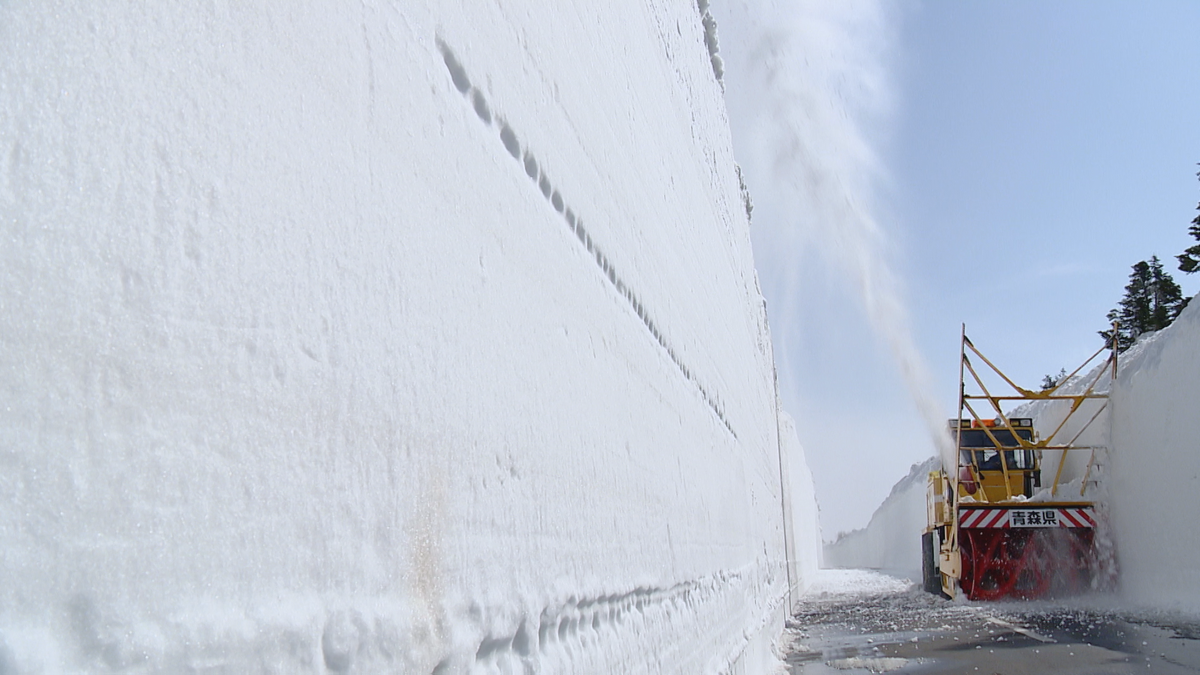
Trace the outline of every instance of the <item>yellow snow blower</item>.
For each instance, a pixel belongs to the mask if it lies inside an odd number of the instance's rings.
[[[944,469],[929,473],[927,492],[927,526],[922,536],[924,589],[953,598],[959,591],[972,600],[1027,599],[1074,594],[1089,589],[1101,579],[1097,553],[1097,505],[1094,500],[1098,469],[1105,445],[1080,440],[1104,436],[1094,423],[1109,406],[1108,393],[1096,391],[1105,375],[1116,378],[1117,351],[1104,346],[1074,371],[1041,392],[1018,387],[969,341],[964,326],[961,341],[959,415],[947,424],[956,453],[953,463],[943,458]],[[971,358],[976,357],[1003,382],[1004,395],[993,395]],[[1107,366],[1079,376],[1108,350]],[[1036,404],[1011,411],[1018,403]],[[1035,418],[1044,429],[1035,428]]]

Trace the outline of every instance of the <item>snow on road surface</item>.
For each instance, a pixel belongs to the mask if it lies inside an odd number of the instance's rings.
[[[0,486],[0,672],[577,672],[764,672],[790,600],[818,559],[815,506],[802,450],[778,409],[765,307],[755,279],[746,214],[715,69],[715,33],[695,3],[361,4],[268,0],[258,3],[149,4],[5,2],[0,12]]]
[[[835,673],[965,673],[1119,675],[1136,672],[1189,673],[1200,671],[1200,625],[1185,616],[1160,612],[1132,612],[1117,608],[1109,597],[1082,598],[1059,603],[983,603],[951,602],[921,591],[918,586],[895,578],[864,570],[822,570],[789,623],[785,672],[791,675],[817,675]]]
[[[1109,515],[1101,534],[1112,539],[1119,576],[1119,598],[1125,606],[1200,615],[1200,530],[1193,522],[1194,496],[1200,488],[1200,422],[1195,410],[1200,378],[1200,302],[1193,302],[1169,328],[1142,337],[1137,344],[1120,356],[1116,386],[1112,388],[1109,376],[1096,371],[1079,377],[1064,390],[1077,395],[1099,375],[1097,391],[1111,390],[1110,409],[1084,430],[1077,444],[1106,446],[1110,449],[1099,457],[1100,497]],[[901,481],[873,516],[867,528],[850,533],[827,547],[826,559],[831,565],[920,572],[919,536],[925,525],[923,465]],[[1037,402],[1011,412],[1016,416],[1031,416],[1043,436],[1063,419],[1065,403]],[[1063,475],[1078,493],[1079,479],[1086,469],[1086,453],[1069,460]],[[1060,438],[1072,438],[1092,417],[1088,402],[1060,433]],[[1057,468],[1057,457],[1047,457],[1044,466]]]

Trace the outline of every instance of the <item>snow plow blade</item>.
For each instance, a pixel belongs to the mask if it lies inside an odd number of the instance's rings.
[[[959,584],[964,594],[972,601],[1025,600],[1081,594],[1091,588],[1096,557],[1095,544],[1094,513],[1090,505],[1040,505],[1036,508],[993,508],[963,509],[960,513],[959,544],[961,550],[962,568]]]

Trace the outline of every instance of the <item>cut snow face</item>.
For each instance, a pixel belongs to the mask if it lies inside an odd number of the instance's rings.
[[[715,29],[694,4],[449,8],[438,2],[380,7],[270,1],[253,7],[155,5],[150,7],[0,5],[0,380],[0,577],[0,672],[221,671],[277,672],[713,672],[763,670],[789,603],[816,566],[818,537],[811,481],[791,424],[779,415],[765,307],[756,285],[746,212],[716,74]]]
[[[824,565],[833,568],[860,568],[883,570],[898,577],[916,581],[921,580],[921,533],[926,525],[926,490],[928,474],[941,466],[940,458],[931,457],[925,462],[913,465],[908,475],[899,481],[885,500],[875,511],[866,527],[847,533],[840,533],[836,540],[824,546]]]

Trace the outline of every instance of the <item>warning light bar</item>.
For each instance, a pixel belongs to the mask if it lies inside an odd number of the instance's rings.
[[[994,419],[982,420],[960,419],[949,419],[949,426],[952,428],[981,428],[986,427],[990,428],[999,427],[1003,427],[1003,421],[999,418]],[[1033,428],[1033,418],[1009,418],[1009,421],[1014,428]]]

